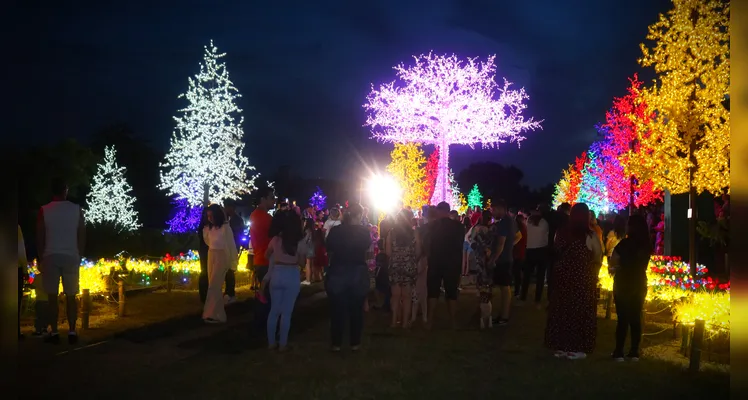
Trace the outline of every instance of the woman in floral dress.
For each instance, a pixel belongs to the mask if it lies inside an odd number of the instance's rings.
[[[486,209],[472,230],[470,241],[476,264],[476,285],[481,302],[486,303],[490,301],[492,296],[493,274],[493,269],[489,262],[491,254],[491,238],[488,227],[492,218],[491,212]]]
[[[571,359],[582,359],[594,351],[597,325],[597,303],[596,290],[599,270],[602,264],[602,247],[596,234],[589,226],[589,210],[585,203],[578,203],[572,207],[568,225],[556,234],[555,245],[557,257],[554,267],[554,289],[551,294],[545,336],[545,345],[555,351],[555,356]]]
[[[396,327],[401,324],[403,328],[409,328],[411,320],[412,291],[417,275],[418,256],[421,250],[420,235],[411,226],[412,213],[404,209],[397,216],[396,224],[388,235],[386,242],[386,251],[389,261],[389,277],[392,293],[391,303],[392,313],[392,327]]]

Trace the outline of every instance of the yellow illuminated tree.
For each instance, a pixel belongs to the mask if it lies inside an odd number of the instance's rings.
[[[402,190],[403,198],[402,197],[403,205],[418,209],[429,202],[426,180],[426,173],[425,168],[426,160],[420,145],[416,143],[408,143],[404,144],[396,144],[391,154],[391,161],[387,168],[387,170],[399,184]]]
[[[559,182],[555,186],[555,191],[553,197],[552,205],[555,210],[558,206],[563,203],[567,203],[571,204],[575,202],[576,199],[571,198],[572,193],[571,182],[571,171],[572,167],[571,166],[567,169],[564,169],[562,173],[562,177]]]
[[[718,0],[673,0],[674,8],[652,25],[646,38],[653,42],[651,48],[641,44],[643,56],[639,61],[642,66],[653,67],[658,75],[652,87],[642,89],[640,98],[655,114],[652,121],[638,120],[641,146],[651,151],[632,153],[627,170],[644,180],[650,177],[658,188],[667,189],[674,194],[691,192],[693,196],[704,191],[717,194],[729,188],[729,157],[730,150],[729,111],[725,104],[729,97],[729,3]]]
[[[468,206],[466,198],[464,194],[460,192],[459,195],[459,203],[457,206],[456,210],[457,210],[459,214],[465,214],[468,208]]]

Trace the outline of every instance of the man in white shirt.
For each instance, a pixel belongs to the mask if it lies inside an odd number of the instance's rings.
[[[67,184],[63,180],[55,179],[52,183],[53,200],[39,210],[37,221],[37,235],[38,253],[40,257],[39,269],[44,275],[44,290],[49,296],[49,319],[51,327],[50,336],[45,340],[56,345],[60,340],[57,327],[58,321],[58,306],[57,301],[60,279],[62,279],[63,291],[66,295],[67,307],[67,314],[69,326],[68,340],[71,345],[77,343],[78,338],[76,330],[77,314],[77,307],[76,296],[79,291],[79,271],[81,256],[85,243],[85,223],[82,211],[78,205],[66,200],[68,192]]]

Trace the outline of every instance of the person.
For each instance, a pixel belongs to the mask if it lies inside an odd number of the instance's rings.
[[[479,297],[482,303],[487,303],[491,301],[493,296],[493,273],[494,265],[490,263],[492,248],[491,244],[492,242],[489,228],[493,217],[490,210],[485,210],[481,215],[477,212],[473,215],[479,215],[480,217],[472,229],[470,238],[472,253],[475,259],[476,271],[476,285]]]
[[[259,199],[257,208],[250,215],[250,240],[254,254],[253,262],[254,274],[254,278],[258,283],[263,280],[269,268],[269,262],[265,254],[269,245],[270,239],[270,227],[272,223],[272,218],[268,211],[274,206],[276,199],[274,189],[270,187],[266,187],[258,190],[257,194]],[[258,328],[262,328],[267,320],[272,300],[267,290],[258,292],[267,302],[256,302],[256,309],[254,314],[255,322]]]
[[[300,283],[303,285],[309,285],[314,281],[313,273],[315,254],[316,247],[314,241],[315,222],[308,218],[304,223],[304,230],[303,228],[304,235],[303,239],[305,252],[304,256],[305,260],[303,267],[305,272],[305,280]]]
[[[460,281],[463,243],[464,239],[464,230],[461,223],[450,218],[450,207],[448,203],[442,202],[436,206],[435,219],[429,218],[427,226],[428,245],[427,254],[428,265],[427,276],[428,314],[426,329],[431,329],[433,322],[437,303],[441,293],[441,288],[443,284],[450,322],[452,329],[456,328],[455,318],[456,310],[456,303]]]
[[[207,207],[203,209],[200,222],[197,229],[199,243],[198,244],[198,252],[200,264],[200,273],[198,279],[198,284],[199,296],[202,304],[205,305],[208,287],[208,246],[204,239],[202,234],[204,227],[208,225],[207,216]]]
[[[590,210],[589,222],[590,224],[590,229],[595,233],[601,244],[601,247],[604,242],[603,237],[603,233],[602,229],[599,225],[596,216],[595,212],[592,210]]]
[[[330,211],[330,215],[327,221],[326,220],[323,227],[325,235],[326,240],[332,228],[341,224],[342,223],[341,218],[341,213],[339,207],[333,207]]]
[[[617,316],[616,345],[611,357],[616,361],[624,361],[624,347],[628,330],[631,330],[631,347],[626,357],[637,362],[640,356],[639,349],[642,332],[642,312],[647,292],[647,278],[646,273],[652,249],[649,239],[648,227],[645,218],[639,215],[633,215],[629,218],[626,230],[627,236],[620,241],[614,249],[609,260],[609,273],[614,277],[613,292]]]
[[[540,209],[538,208],[532,211],[526,227],[527,237],[527,248],[526,261],[520,297],[520,301],[526,301],[531,279],[535,276],[535,305],[540,308],[542,299],[548,260],[550,253],[548,247],[549,242],[548,239],[549,223],[543,217]]]
[[[625,237],[627,228],[627,222],[625,217],[621,215],[616,215],[612,225],[612,229],[608,232],[605,244],[605,252],[607,257],[610,258],[615,248],[620,241]]]
[[[281,211],[276,217],[281,223],[280,232],[272,238],[264,255],[273,260],[268,272],[263,279],[263,289],[268,286],[273,302],[268,316],[267,327],[268,348],[272,350],[277,349],[284,352],[287,348],[291,319],[295,303],[300,291],[300,272],[299,268],[305,266],[307,244],[303,241],[301,219],[294,210]],[[276,342],[276,335],[280,317],[280,340]]]
[[[213,204],[208,207],[207,214],[207,224],[203,229],[202,236],[208,247],[208,289],[202,317],[205,322],[213,324],[226,322],[227,318],[225,311],[222,290],[228,269],[237,269],[238,259],[238,254],[235,246],[233,233],[226,219],[225,213],[218,204]]]
[[[492,203],[491,210],[495,222],[490,227],[490,231],[492,246],[490,263],[494,266],[493,278],[495,286],[499,288],[500,294],[501,305],[498,309],[498,315],[494,320],[494,324],[500,326],[508,325],[510,313],[512,293],[511,288],[513,281],[512,275],[513,267],[513,248],[521,239],[521,234],[514,219],[508,213],[506,202],[502,200],[498,200]]]
[[[590,228],[588,206],[583,203],[577,203],[572,207],[568,224],[557,235],[554,245],[557,253],[556,265],[554,267],[554,289],[551,293],[545,332],[545,345],[555,351],[554,356],[575,360],[584,358],[594,350],[597,330],[596,312],[597,308],[597,285],[599,269],[602,264],[602,249],[596,235]]]
[[[67,200],[68,187],[64,180],[54,179],[52,183],[52,201],[40,209],[37,219],[37,246],[41,259],[39,269],[44,275],[44,290],[47,294],[49,310],[47,314],[50,324],[50,334],[45,340],[50,343],[57,344],[61,341],[58,332],[58,305],[57,301],[60,279],[62,279],[63,292],[66,298],[68,325],[69,323],[68,341],[71,345],[77,343],[78,339],[76,328],[78,307],[76,297],[79,291],[79,271],[81,256],[85,247],[85,222],[81,208],[77,205]]]
[[[570,203],[561,203],[553,214],[553,222],[551,229],[551,234],[549,242],[551,244],[555,242],[556,233],[560,231],[568,224],[571,207]],[[553,275],[554,277],[553,269],[556,263],[555,261],[557,257],[556,250],[554,245],[549,245],[550,253],[550,261],[548,264],[548,268],[546,280],[547,280],[547,295],[550,302],[551,295],[553,288]]]
[[[18,225],[18,336],[19,340],[23,340],[24,336],[21,332],[20,315],[21,317],[21,306],[23,298],[24,284],[27,273],[27,266],[28,262],[24,240],[20,225]],[[39,314],[39,310],[37,307],[37,319]]]
[[[664,213],[661,213],[660,220],[656,226],[654,230],[656,232],[655,249],[655,254],[660,255],[664,255],[664,238],[665,234],[666,222]]]
[[[325,286],[331,306],[331,349],[336,352],[341,350],[346,321],[348,322],[349,342],[352,351],[358,351],[361,345],[364,317],[364,304],[369,288],[370,283],[368,269],[366,263],[366,253],[371,244],[370,232],[365,226],[361,225],[363,210],[359,204],[352,204],[348,208],[341,224],[333,227],[330,231],[326,241],[326,246],[330,260],[329,268],[325,278]]]
[[[229,226],[233,234],[233,239],[236,247],[237,255],[242,247],[242,239],[245,228],[245,224],[243,218],[237,214],[235,201],[228,199],[224,203],[224,208],[228,221]],[[229,269],[226,274],[226,279],[224,300],[226,304],[230,304],[236,302],[236,294],[235,290],[236,282],[234,270]]]
[[[518,301],[520,297],[526,253],[527,241],[527,233],[526,218],[524,214],[518,213],[515,218],[515,222],[521,235],[520,240],[513,246],[513,259],[512,272],[514,283],[514,296]]]
[[[386,253],[390,261],[389,276],[392,296],[391,300],[392,314],[391,328],[398,327],[409,328],[411,320],[411,306],[412,292],[417,277],[419,256],[421,252],[421,241],[419,233],[412,228],[410,219],[412,215],[410,211],[403,209],[397,216],[395,226],[387,236],[386,241]]]

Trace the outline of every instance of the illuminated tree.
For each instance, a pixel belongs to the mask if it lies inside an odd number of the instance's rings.
[[[627,172],[632,157],[636,154],[646,154],[652,157],[652,149],[645,147],[638,139],[640,135],[645,136],[647,132],[639,132],[636,120],[647,122],[653,117],[652,113],[644,102],[639,99],[642,82],[634,75],[627,94],[622,97],[614,99],[613,107],[607,112],[605,122],[596,127],[603,137],[598,156],[602,164],[598,177],[608,190],[608,198],[617,209],[622,209],[628,206],[631,212],[634,207],[643,206],[654,202],[662,198],[662,192],[656,189],[651,179],[641,180],[635,175]]]
[[[142,225],[138,222],[138,213],[134,208],[135,198],[131,195],[132,188],[127,182],[124,175],[126,168],[118,165],[116,158],[116,149],[112,146],[106,146],[104,160],[99,164],[86,200],[87,206],[84,212],[86,222],[95,225],[106,223],[112,224],[117,229],[121,231],[134,231]]]
[[[473,188],[472,188],[467,197],[468,207],[472,208],[477,207],[481,208],[483,205],[483,196],[480,192],[477,184],[474,184]]]
[[[628,167],[631,172],[644,179],[652,178],[656,187],[670,190],[674,194],[690,192],[693,196],[705,190],[717,195],[730,186],[729,166],[730,148],[730,117],[725,102],[729,95],[730,74],[729,59],[729,3],[717,0],[673,0],[674,8],[652,25],[646,38],[655,43],[651,49],[641,44],[643,56],[639,61],[642,66],[653,67],[658,75],[652,87],[641,89],[641,99],[655,113],[651,121],[637,118],[640,134],[638,138],[642,145],[652,149],[652,153],[633,153]]]
[[[173,215],[171,219],[167,221],[167,232],[176,233],[190,233],[196,231],[200,223],[203,208],[200,206],[190,206],[186,199],[175,199],[172,203],[174,207]]]
[[[312,196],[309,200],[309,204],[317,210],[325,210],[327,196],[323,192],[319,186],[317,185],[316,190]]]
[[[570,186],[571,166],[568,168],[563,170],[561,179],[555,186],[552,204],[553,208],[557,208],[560,204],[567,203],[571,203],[576,199],[571,199],[569,196],[570,190]]]
[[[582,175],[587,158],[586,152],[583,152],[581,156],[576,158],[574,163],[562,172],[562,179],[556,184],[553,202],[554,208],[563,203],[568,203],[572,205],[576,203],[580,190]]]
[[[438,173],[439,153],[437,147],[430,155],[427,162],[426,167],[426,181],[427,199],[430,201],[432,198],[434,193],[436,180]]]
[[[540,122],[523,118],[522,113],[527,106],[522,102],[530,97],[522,90],[509,90],[510,84],[506,79],[502,88],[494,80],[495,70],[494,57],[489,57],[486,62],[478,62],[473,58],[463,61],[454,56],[439,56],[431,54],[415,57],[415,66],[405,67],[402,63],[394,68],[402,84],[396,87],[394,82],[380,86],[378,90],[373,88],[364,107],[368,112],[366,124],[371,127],[373,137],[384,142],[435,144],[439,151],[439,166],[432,203],[449,200],[451,196],[449,178],[449,146],[455,144],[474,146],[477,142],[486,147],[494,147],[507,142],[521,142],[523,132],[540,128]]]
[[[428,197],[426,175],[424,168],[426,161],[420,145],[416,143],[410,143],[404,144],[396,143],[391,155],[391,161],[387,168],[387,170],[398,183],[402,191],[402,200],[405,207],[409,206],[414,209],[418,209],[424,205],[428,204]]]
[[[464,195],[465,194],[459,193],[457,211],[461,214],[465,214],[469,207],[468,206],[467,201]]]
[[[445,201],[450,205],[451,210],[456,210],[460,206],[460,202],[459,197],[461,193],[459,186],[455,178],[453,171],[450,169],[447,177],[450,189],[450,194]]]
[[[604,176],[605,171],[603,162],[599,156],[601,146],[600,142],[595,142],[586,153],[587,159],[581,171],[581,178],[576,202],[585,203],[589,208],[597,214],[607,213],[616,207],[611,202],[608,195],[608,189],[605,183]]]
[[[208,186],[209,201],[219,203],[228,198],[236,199],[239,195],[254,190],[254,177],[249,177],[248,172],[254,169],[243,154],[244,147],[241,111],[235,101],[241,96],[230,80],[225,63],[219,60],[226,55],[219,52],[212,42],[205,49],[204,59],[200,66],[200,72],[193,78],[189,78],[189,91],[179,96],[187,99],[187,107],[179,111],[181,116],[175,117],[176,125],[171,141],[171,148],[162,164],[161,181],[159,188],[178,198],[185,198],[190,206],[199,206],[203,204],[204,186]]]
[[[645,179],[652,179],[656,187],[666,189],[675,194],[689,192],[689,208],[693,213],[689,219],[689,260],[692,272],[696,274],[696,222],[697,216],[696,195],[705,191],[717,194],[730,187],[730,117],[726,102],[729,98],[730,70],[729,2],[717,0],[673,0],[674,8],[649,27],[647,39],[655,43],[651,49],[641,44],[643,56],[639,61],[642,66],[653,67],[658,75],[652,87],[641,90],[641,98],[655,113],[652,121],[636,120],[640,130],[648,132],[638,138],[645,147],[653,149],[651,154],[632,154],[629,172]]]

